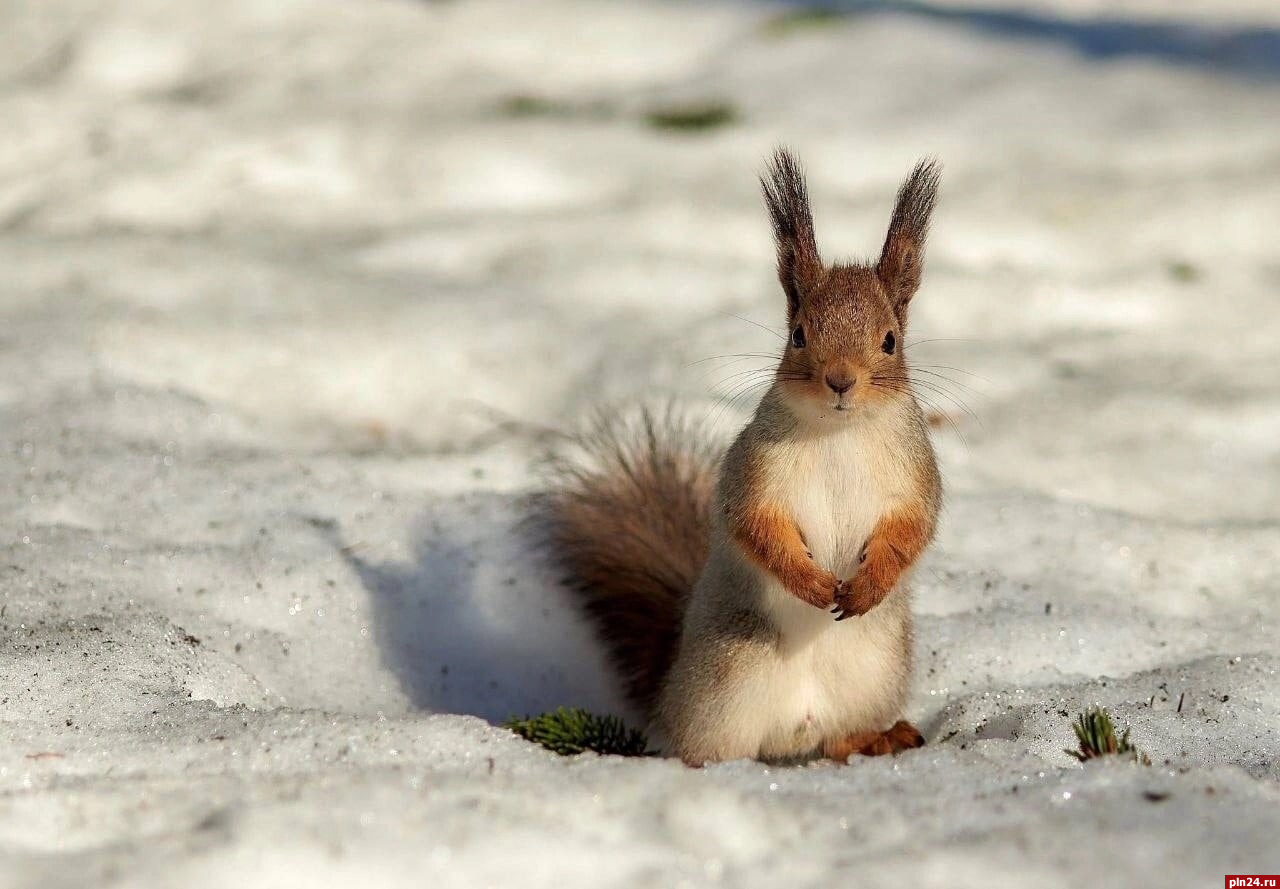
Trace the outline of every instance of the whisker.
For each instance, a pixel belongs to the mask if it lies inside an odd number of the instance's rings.
[[[785,370],[772,367],[764,367],[737,371],[727,375],[714,385],[721,386],[729,384],[731,380],[756,377],[761,378],[776,378],[782,380],[802,380],[811,378],[810,374],[797,371]]]
[[[946,411],[942,409],[928,397],[914,391],[891,385],[881,385],[872,379],[871,386],[905,394],[909,394],[925,406],[935,415],[945,422],[959,438],[967,451],[971,451],[967,438],[959,427]]]
[[[981,421],[963,400],[944,388],[930,381],[898,376],[875,376],[872,381],[883,380],[902,385],[907,387],[918,397],[922,397],[918,389],[922,389],[953,404],[981,425]]]
[[[911,367],[916,368],[933,368],[943,370],[951,370],[980,380],[991,385],[991,380],[990,380],[978,374],[955,367],[946,365],[930,364],[916,364],[912,363]]]
[[[910,370],[917,373],[922,373],[937,378],[953,385],[958,386],[975,395],[985,397],[986,393],[974,387],[953,379],[935,371],[925,370],[918,367],[912,366]]]
[[[715,380],[709,384],[713,387],[722,384],[728,380],[741,375],[759,372],[767,372],[772,368],[769,366],[764,366],[735,371],[720,379]],[[707,383],[713,376],[728,369],[730,365],[726,365],[721,367],[711,369],[701,374],[698,378],[699,382]]]
[[[735,375],[740,378],[732,382],[725,380],[726,389],[717,400],[717,408],[708,422],[718,423],[738,405],[750,397],[761,388],[772,385],[776,382],[807,382],[813,379],[812,372],[787,369],[788,363],[784,358],[777,369],[764,369],[753,375],[741,372]]]
[[[753,325],[772,334],[785,342],[787,337],[777,330],[759,322],[731,312],[725,312],[724,314]]]
[[[940,342],[956,342],[973,343],[979,341],[975,339],[965,338],[931,338],[929,339],[916,340],[908,343],[904,343],[903,348],[905,349],[917,345]]]
[[[728,353],[730,354],[712,356],[687,363],[684,367],[690,367],[711,361],[726,359],[736,359],[759,358],[775,361],[780,360],[782,356],[777,354],[761,353]]]
[[[742,399],[767,383],[767,381],[759,381],[738,387],[735,393],[731,396],[727,394],[718,399],[717,406],[708,423],[713,425],[717,424],[728,415],[735,405]]]
[[[726,400],[734,398],[743,391],[750,391],[752,388],[772,382],[767,379],[749,379],[738,381],[727,385],[719,397]]]
[[[899,377],[887,377],[891,381],[909,384],[913,387],[920,387],[950,402],[974,420],[980,427],[985,428],[981,420],[965,401],[940,385],[931,381]],[[916,392],[917,398],[920,394]]]
[[[728,375],[718,382],[722,383],[726,382],[737,377],[754,374],[771,374],[776,372],[776,368],[772,367],[764,367],[762,368],[754,368],[737,371]]]
[[[956,394],[947,389],[945,385],[936,380],[921,379],[911,376],[899,377],[890,378],[899,381],[903,381],[926,388],[940,395],[947,396],[966,408],[968,407],[966,402]]]

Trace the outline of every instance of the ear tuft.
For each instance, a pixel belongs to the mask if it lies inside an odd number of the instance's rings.
[[[788,300],[788,317],[792,320],[798,310],[802,285],[821,273],[821,261],[817,248],[804,173],[797,159],[783,146],[775,150],[770,165],[760,179],[765,201],[771,220],[777,248],[778,276]]]
[[[924,251],[930,220],[936,201],[941,169],[940,164],[933,158],[920,161],[898,191],[893,214],[876,272],[888,292],[899,322],[905,325],[906,307],[920,285]]]

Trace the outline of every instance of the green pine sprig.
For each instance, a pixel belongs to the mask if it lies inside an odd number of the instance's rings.
[[[1095,758],[1108,755],[1121,755],[1145,765],[1150,765],[1150,758],[1130,742],[1130,730],[1127,726],[1122,734],[1117,736],[1110,714],[1104,708],[1096,707],[1088,711],[1080,713],[1073,727],[1079,746],[1078,750],[1065,749],[1065,752],[1082,762]]]
[[[647,738],[641,731],[629,728],[616,716],[598,716],[581,709],[561,707],[552,712],[524,719],[512,718],[503,723],[503,727],[530,741],[537,743],[561,755],[572,755],[588,751],[606,755],[635,756],[650,755]]]

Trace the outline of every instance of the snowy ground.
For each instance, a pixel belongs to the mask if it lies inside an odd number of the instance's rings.
[[[1280,562],[1280,310],[1280,12],[1273,0],[848,4],[845,18],[787,15],[776,5],[571,2],[17,1],[0,11],[0,491],[0,886],[941,886],[1218,885],[1223,873],[1280,872]],[[919,575],[919,673],[910,711],[932,743],[900,758],[784,769],[738,762],[692,772],[666,760],[560,759],[487,724],[560,704],[622,709],[596,647],[530,549],[521,523],[543,429],[574,423],[593,404],[675,395],[729,434],[751,407],[723,399],[743,363],[703,358],[771,349],[781,306],[753,175],[779,140],[806,158],[828,256],[876,248],[896,183],[922,153],[945,161],[944,195],[912,333],[916,361],[950,378],[937,440],[950,490],[941,538]],[[1107,704],[1156,763],[1079,765],[1064,754],[1076,710]],[[699,108],[724,124],[695,130],[659,126]]]

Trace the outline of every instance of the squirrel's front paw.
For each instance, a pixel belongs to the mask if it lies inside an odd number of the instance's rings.
[[[864,615],[881,602],[889,591],[882,589],[871,582],[867,572],[859,571],[852,579],[840,582],[834,598],[834,606],[831,611],[839,621],[855,616]]]
[[[845,583],[832,573],[820,569],[814,571],[804,578],[802,583],[792,587],[790,592],[802,601],[819,608],[830,608],[836,600],[836,596]]]

